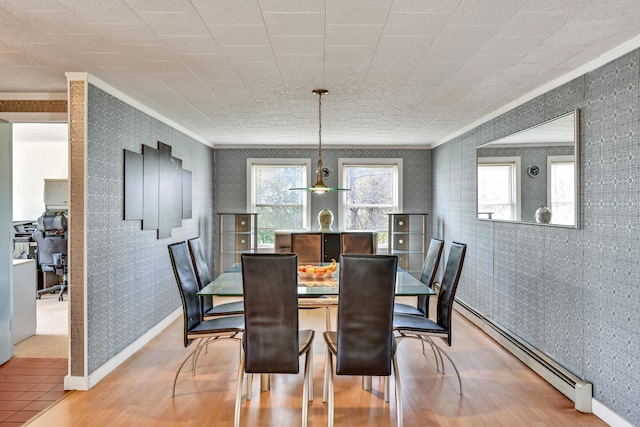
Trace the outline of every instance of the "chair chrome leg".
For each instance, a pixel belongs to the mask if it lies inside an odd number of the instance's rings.
[[[175,397],[175,390],[177,381],[179,374],[186,363],[192,356],[195,358],[195,354],[201,352],[202,348],[210,344],[212,340],[201,340],[198,346],[195,347],[183,360],[176,372],[173,383],[172,388],[172,398]],[[236,340],[240,340],[232,335],[226,337],[229,339]],[[193,371],[193,375],[195,375],[195,367],[196,366],[192,367]],[[219,337],[214,338],[218,339]]]
[[[332,356],[331,352],[327,349],[327,357],[329,361],[328,365],[330,370],[328,378],[328,427],[333,427],[334,425],[334,372]]]
[[[398,427],[403,427],[403,414],[401,394],[401,387],[400,376],[396,356],[394,355],[392,360],[393,362],[393,366],[395,381],[396,406],[397,416],[397,421]]]
[[[237,382],[237,386],[235,406],[234,417],[234,427],[239,427],[240,421],[240,408],[242,392],[242,386],[244,374],[245,356],[243,351],[241,358],[239,366]]]
[[[326,309],[326,311],[325,315],[326,331],[330,331],[331,329],[331,314],[330,307],[328,306],[324,308]]]
[[[216,338],[201,338],[198,343],[199,350],[195,353],[193,358],[192,361],[192,375],[195,376],[196,374],[197,362],[203,349],[208,349],[208,345],[210,342],[214,341],[219,337],[214,337]]]
[[[307,354],[305,360],[305,366],[307,363],[307,359],[309,359],[310,367],[311,371],[310,372],[309,371],[307,376],[309,391],[308,395],[308,399],[309,401],[313,401],[314,397],[314,393],[313,389],[314,385],[313,374],[313,346],[312,344],[307,352]]]
[[[372,377],[370,376],[363,376],[362,379],[362,386],[363,390],[367,391],[371,391],[372,389]]]
[[[384,378],[383,376],[383,388],[384,392],[383,396],[386,403],[388,403],[390,399],[390,384],[389,377],[385,376]]]
[[[247,386],[246,384],[247,389],[247,393],[246,397],[247,401],[250,401],[252,396],[253,375],[252,373],[251,373],[250,373],[246,375],[246,380]]]
[[[264,392],[265,391],[269,391],[270,389],[270,374],[266,373],[262,373],[261,375],[260,373],[260,383],[261,387],[260,390]]]
[[[206,344],[201,344],[196,347],[184,358],[177,371],[176,372],[173,383],[172,388],[172,398],[175,397],[175,389],[177,381],[179,374],[184,366],[188,360]]]
[[[439,368],[437,367],[438,372],[442,372],[442,375],[446,375],[444,361],[441,353],[440,352],[441,348],[429,337],[420,335],[419,338],[429,343],[436,356],[436,361],[437,365],[439,364]]]
[[[196,369],[197,357],[199,352],[195,352],[195,353],[191,361],[191,366],[192,376],[195,376],[196,374]],[[199,338],[196,346],[199,347],[204,341],[204,340],[202,337],[200,340]]]
[[[458,378],[459,384],[459,394],[463,396],[463,388],[462,384],[461,377],[457,368],[451,357],[440,347],[436,345],[438,351],[448,359],[452,365],[455,371]]]
[[[302,410],[302,427],[306,427],[308,418],[308,410],[309,402],[312,401],[312,384],[310,372],[313,368],[311,347],[307,352],[305,357],[305,361],[303,389]]]
[[[442,358],[437,351],[437,346],[428,336],[418,335],[418,337],[421,341],[423,349],[423,356],[424,354],[424,343],[427,342],[430,346],[432,350],[436,364],[436,368],[437,372],[441,372],[441,365],[444,375],[444,364]]]
[[[322,400],[324,404],[327,402],[328,382],[329,368],[330,358],[330,353],[328,349],[327,348],[327,353],[325,357],[325,363],[323,381],[323,396]]]

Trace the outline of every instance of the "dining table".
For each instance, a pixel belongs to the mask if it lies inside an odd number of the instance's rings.
[[[339,262],[335,271],[330,273],[314,274],[298,273],[298,295],[300,303],[304,304],[306,299],[314,300],[325,297],[337,297],[339,293]],[[238,297],[243,296],[242,271],[240,263],[234,263],[232,266],[216,277],[213,281],[206,285],[199,291],[199,295]],[[396,273],[395,296],[404,296],[435,295],[435,291],[417,278],[402,268],[398,268]],[[327,266],[331,263],[318,263],[317,266]]]
[[[317,274],[311,273],[298,272],[298,303],[300,308],[326,308],[326,331],[331,330],[331,324],[330,307],[337,306],[339,293],[339,262],[334,271]],[[202,296],[233,297],[243,297],[242,268],[240,263],[234,263],[230,267],[201,289],[198,294]],[[435,295],[436,291],[402,268],[398,267],[396,275],[395,296],[400,297],[426,295]],[[270,388],[269,375],[261,375],[261,390],[265,391]],[[371,391],[371,377],[363,377],[363,388]],[[324,267],[328,266],[332,263],[318,263],[313,265]],[[388,399],[388,390],[385,390],[385,400]]]

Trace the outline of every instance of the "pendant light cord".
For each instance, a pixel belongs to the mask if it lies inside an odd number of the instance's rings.
[[[318,94],[319,98],[319,157],[318,157],[321,163],[322,157],[322,152],[321,154],[322,146],[322,111],[321,113],[322,105],[322,97],[323,93],[319,92]]]

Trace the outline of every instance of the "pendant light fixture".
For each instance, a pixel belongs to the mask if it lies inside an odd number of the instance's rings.
[[[323,178],[322,148],[322,96],[329,91],[325,89],[314,89],[312,92],[318,95],[319,109],[318,107],[319,115],[319,135],[318,158],[316,173],[316,182],[312,187],[294,188],[290,188],[290,190],[297,190],[310,191],[321,194],[330,191],[350,191],[346,188],[329,187],[324,183]]]

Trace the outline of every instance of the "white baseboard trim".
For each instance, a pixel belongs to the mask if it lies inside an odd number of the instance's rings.
[[[174,321],[182,315],[182,308],[178,308],[155,326],[115,356],[102,365],[89,375],[83,377],[67,375],[64,379],[64,390],[89,390],[100,381],[160,333]]]
[[[454,306],[457,312],[480,328],[481,330],[504,348],[522,361],[549,383],[568,397],[576,402],[576,410],[583,412],[591,412],[606,423],[612,427],[636,427],[606,406],[592,397],[592,389],[590,383],[576,383],[576,393],[572,394],[562,382],[556,380],[551,376],[546,374],[531,357],[523,356],[522,352],[518,347],[513,345],[500,334],[495,331],[497,326],[483,318],[473,311],[467,305],[456,300]],[[586,390],[581,390],[586,386]]]
[[[619,415],[603,404],[595,399],[592,399],[592,408],[594,415],[601,419],[611,427],[634,427],[633,425],[624,419]]]

